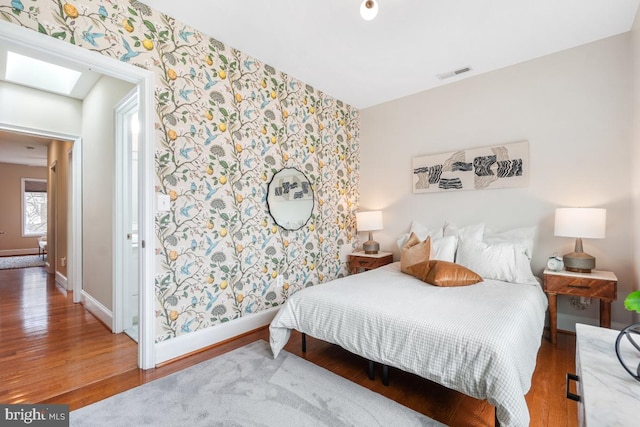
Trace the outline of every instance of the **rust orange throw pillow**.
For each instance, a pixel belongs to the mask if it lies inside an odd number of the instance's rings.
[[[410,274],[424,282],[437,286],[447,287],[471,285],[483,281],[482,277],[465,267],[461,265],[445,261],[434,260],[414,264],[408,268]]]
[[[401,270],[403,273],[410,274],[408,270],[410,266],[429,260],[430,256],[430,249],[431,247],[430,236],[423,242],[413,233],[411,233],[409,240],[405,243],[401,249]]]

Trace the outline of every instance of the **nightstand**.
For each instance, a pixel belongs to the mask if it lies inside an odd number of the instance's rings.
[[[564,270],[560,271],[544,270],[544,291],[548,295],[551,337],[551,341],[554,346],[557,342],[557,294],[591,298],[595,298],[600,300],[600,326],[610,328],[611,324],[611,302],[616,300],[617,296],[617,277],[613,272],[598,270],[594,270],[590,273],[575,273]]]
[[[389,252],[379,252],[376,254],[367,254],[362,251],[360,251],[349,254],[349,264],[352,274],[358,274],[359,269],[370,270],[389,264],[393,262],[393,254]]]

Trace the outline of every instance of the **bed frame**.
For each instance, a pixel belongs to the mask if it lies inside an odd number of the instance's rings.
[[[389,366],[385,364],[382,364],[382,382],[384,386],[389,386]],[[375,362],[371,360],[368,360],[368,378],[373,381],[375,380]],[[301,342],[302,352],[306,353],[307,348],[306,341],[307,333],[301,333]],[[494,426],[499,427],[500,425],[499,421],[497,417],[497,412],[494,407]]]

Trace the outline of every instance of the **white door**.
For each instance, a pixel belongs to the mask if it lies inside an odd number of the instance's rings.
[[[138,94],[136,89],[122,100],[116,108],[116,130],[118,137],[117,146],[116,195],[116,209],[117,214],[115,243],[116,251],[116,282],[114,287],[116,299],[113,304],[116,309],[115,332],[123,331],[137,342],[139,334],[139,291],[141,254],[140,250],[139,215],[139,190],[138,185],[140,180],[138,163],[139,159],[139,117]]]

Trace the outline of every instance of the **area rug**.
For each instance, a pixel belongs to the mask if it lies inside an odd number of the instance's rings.
[[[36,267],[45,266],[45,260],[42,259],[42,256],[36,255],[26,255],[22,256],[0,257],[0,270],[5,269],[12,269],[32,267]]]
[[[444,426],[438,422],[285,351],[274,360],[268,344],[261,340],[178,372],[74,411],[70,415],[70,426],[271,426],[276,427],[297,426]]]

